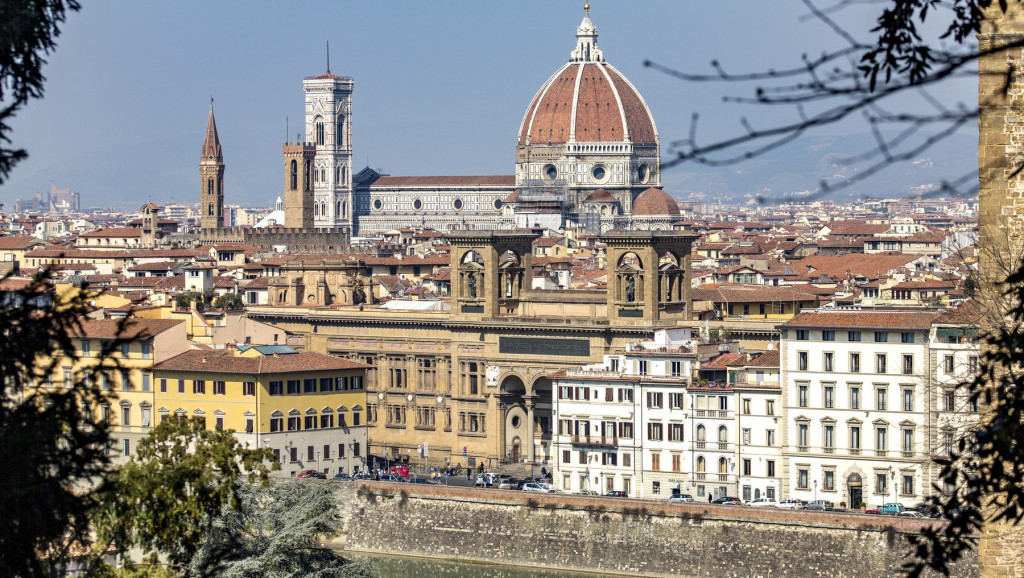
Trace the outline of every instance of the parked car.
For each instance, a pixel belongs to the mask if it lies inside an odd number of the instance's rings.
[[[905,511],[905,508],[899,503],[885,503],[878,509],[884,514],[893,515],[897,515]]]
[[[834,509],[834,505],[832,502],[825,500],[817,500],[809,502],[805,505],[805,509],[809,510],[830,511]]]
[[[591,496],[598,496],[599,494],[598,492],[591,490],[581,490],[573,493],[574,495]]]
[[[437,483],[433,482],[428,479],[424,478],[420,478],[412,478],[408,480],[408,483],[415,484],[425,484],[432,485]]]
[[[476,476],[475,486],[482,487],[491,487],[495,484],[494,480],[499,474],[491,472],[481,473]]]
[[[804,509],[805,505],[803,501],[798,499],[793,499],[792,498],[783,500],[778,503],[777,507],[781,509],[792,509],[796,510],[800,509]]]
[[[508,477],[504,477],[499,480],[497,485],[498,489],[509,489],[511,490],[520,489],[516,486],[520,486],[522,482],[516,478]]]
[[[326,475],[319,471],[311,469],[307,469],[300,472],[297,476],[297,478],[303,478],[326,479]]]
[[[398,483],[407,481],[407,479],[393,474],[382,474],[379,479],[379,481],[389,482],[393,482]]]
[[[557,493],[554,489],[549,486],[545,484],[541,484],[533,482],[524,483],[522,487],[523,491],[531,492],[548,493]]]
[[[871,509],[865,509],[863,513],[865,514],[874,515],[881,515],[882,511],[878,509],[873,508]]]
[[[678,503],[694,502],[693,496],[689,494],[676,493],[669,497],[668,500],[669,502]]]
[[[909,510],[904,511],[899,513],[898,516],[903,517],[924,519],[928,517],[921,512]]]
[[[735,497],[724,496],[716,499],[711,503],[721,505],[742,505],[742,501]]]
[[[334,475],[332,479],[338,481],[353,481],[353,477],[351,475],[343,473],[339,473]]]
[[[619,490],[613,490],[608,492],[604,495],[607,497],[628,497],[627,493],[623,491]]]
[[[747,503],[748,506],[755,507],[767,507],[774,508],[778,507],[778,503],[773,499],[764,497],[760,498],[757,498]]]

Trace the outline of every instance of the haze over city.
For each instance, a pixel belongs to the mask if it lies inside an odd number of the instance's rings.
[[[71,15],[44,72],[48,79],[44,100],[31,102],[14,120],[15,144],[27,148],[30,156],[0,189],[4,203],[49,189],[51,181],[82,194],[82,205],[134,208],[138,201],[193,202],[194,171],[209,101],[213,96],[227,166],[225,187],[229,203],[269,207],[281,189],[280,142],[294,139],[302,121],[301,78],[325,72],[329,41],[332,72],[354,78],[353,117],[354,169],[370,166],[395,175],[511,174],[516,129],[534,92],[568,56],[581,11],[580,2],[531,0],[523,2],[313,2],[291,11],[266,1],[239,5],[185,1],[171,4],[90,3]],[[767,3],[646,1],[624,3],[597,0],[591,10],[605,56],[635,84],[652,110],[666,156],[671,142],[687,136],[692,112],[700,112],[702,141],[742,133],[741,115],[759,127],[794,114],[790,111],[722,103],[723,94],[750,96],[751,89],[712,83],[687,84],[642,65],[647,59],[688,72],[709,72],[715,58],[731,73],[788,67],[839,42],[820,22],[806,20],[807,8],[797,1]],[[854,123],[829,127],[818,138],[786,148],[765,161],[718,169],[684,165],[665,172],[666,191],[678,197],[759,192],[777,195],[814,188],[833,168],[821,166],[823,147],[849,157],[858,149],[834,136],[866,133],[864,125]],[[843,23],[853,30],[868,30],[871,11],[857,8],[845,12]],[[946,89],[948,102],[971,101],[975,85],[968,81]],[[889,196],[907,194],[882,178],[857,190],[863,195],[877,188]],[[930,182],[928,172],[897,179],[900,189]],[[939,148],[940,165],[963,164],[962,157]],[[976,138],[976,127],[967,127],[957,146]]]

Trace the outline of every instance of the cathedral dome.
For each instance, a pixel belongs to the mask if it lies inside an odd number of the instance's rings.
[[[633,216],[678,216],[680,212],[678,205],[674,199],[663,191],[657,188],[652,187],[645,190],[634,200],[632,212]]]
[[[579,142],[621,142],[656,145],[658,138],[654,121],[649,109],[637,90],[621,73],[605,61],[596,43],[597,33],[588,13],[577,31],[577,48],[572,52],[570,61],[553,74],[535,95],[527,109],[521,124],[518,140],[518,145]]]

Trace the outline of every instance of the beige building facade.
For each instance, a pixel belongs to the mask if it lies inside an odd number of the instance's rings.
[[[431,310],[385,309],[354,299],[365,269],[356,261],[330,271],[329,264],[318,270],[315,261],[282,273],[282,280],[271,289],[271,306],[250,308],[250,316],[289,332],[288,344],[301,350],[325,353],[367,363],[367,420],[370,455],[404,460],[478,467],[510,462],[551,463],[552,373],[602,360],[604,355],[624,350],[627,344],[650,337],[656,329],[679,325],[689,317],[690,247],[695,236],[677,232],[614,232],[602,236],[611,266],[607,291],[533,290],[529,284],[533,235],[515,231],[463,231],[446,237],[451,244],[452,295],[449,309]],[[316,302],[308,300],[310,286],[320,292]]]

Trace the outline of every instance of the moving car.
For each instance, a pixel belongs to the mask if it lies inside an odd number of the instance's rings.
[[[747,503],[748,506],[755,507],[767,507],[774,508],[778,507],[778,503],[773,499],[764,497],[760,498],[757,498]]]
[[[830,511],[834,509],[834,505],[832,502],[824,500],[816,500],[806,504],[805,509],[809,510]]]
[[[305,478],[326,479],[326,475],[318,470],[308,469],[304,470],[297,475],[297,478]]]
[[[528,492],[551,493],[557,493],[554,489],[549,486],[545,484],[541,484],[532,482],[522,484],[522,490]]]
[[[694,502],[694,499],[692,495],[688,494],[677,493],[672,495],[668,499],[669,502],[680,503]]]
[[[332,479],[338,481],[353,481],[353,477],[351,475],[343,473],[339,473],[334,475]]]
[[[628,496],[625,491],[617,490],[613,490],[608,492],[604,495],[607,497],[628,497]]]
[[[798,499],[791,499],[785,499],[778,503],[777,507],[781,509],[792,509],[796,510],[800,509],[804,509],[805,505],[804,502]]]

